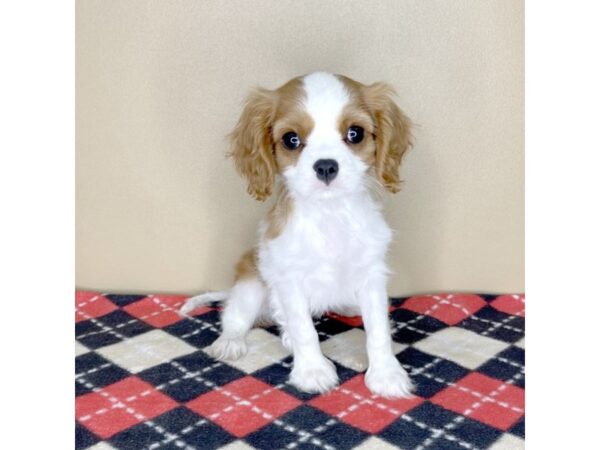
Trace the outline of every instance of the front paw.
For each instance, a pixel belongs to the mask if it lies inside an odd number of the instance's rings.
[[[334,364],[329,360],[323,357],[322,359],[315,362],[295,364],[290,374],[290,383],[300,390],[309,393],[323,393],[328,391],[338,385],[338,378]]]
[[[414,386],[407,373],[402,367],[398,361],[394,359],[389,364],[375,367],[369,367],[365,376],[365,383],[372,393],[388,398],[410,398],[414,397],[411,392],[414,390]]]

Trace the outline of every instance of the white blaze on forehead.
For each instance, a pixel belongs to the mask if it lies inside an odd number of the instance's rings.
[[[338,120],[345,105],[349,102],[350,98],[345,86],[337,77],[331,74],[322,72],[315,72],[304,77],[303,82],[304,88],[306,95],[303,102],[307,113],[314,119],[315,127],[312,134],[316,134],[337,132],[337,126]]]

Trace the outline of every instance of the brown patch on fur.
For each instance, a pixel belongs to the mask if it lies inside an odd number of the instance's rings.
[[[293,202],[286,189],[282,187],[275,204],[268,214],[267,219],[267,228],[264,236],[268,239],[275,239],[281,234],[293,209]]]
[[[276,99],[272,91],[257,89],[248,96],[241,116],[235,128],[229,136],[231,141],[231,149],[229,155],[233,158],[237,171],[248,180],[248,193],[257,199],[262,201],[270,195],[275,175],[276,165],[271,149],[269,126],[274,116],[274,107]]]
[[[231,147],[229,155],[233,158],[238,172],[248,180],[248,191],[252,196],[261,201],[265,199],[271,194],[276,174],[289,165],[296,162],[301,149],[291,151],[284,148],[281,142],[282,135],[289,131],[296,131],[303,139],[307,136],[312,128],[312,119],[301,110],[301,100],[304,94],[302,86],[302,79],[298,77],[291,80],[276,90],[257,89],[249,95],[239,121],[230,135]]]
[[[257,267],[257,250],[254,248],[244,253],[238,262],[235,267],[235,282],[244,279],[255,278],[259,278],[259,275]]]
[[[387,190],[394,193],[400,189],[399,167],[404,154],[412,145],[411,129],[412,125],[411,121],[393,101],[394,90],[389,85],[380,82],[367,86],[344,76],[338,75],[339,79],[344,83],[352,95],[354,108],[368,112],[372,119],[375,126],[374,131],[374,137],[376,145],[373,164],[377,178]]]
[[[339,130],[342,137],[346,136],[348,129],[352,126],[361,126],[364,130],[364,137],[362,141],[356,144],[347,144],[366,164],[373,165],[375,161],[376,148],[375,137],[375,125],[373,119],[370,114],[362,104],[362,99],[355,95],[351,97],[351,102],[344,107],[339,122]]]
[[[299,135],[301,142],[305,143],[307,138],[310,134],[314,126],[314,122],[310,116],[298,106],[297,109],[281,112],[281,119],[277,120],[273,129],[274,149],[277,163],[280,170],[284,170],[287,166],[295,165],[299,158],[303,147],[293,150],[286,149],[281,141],[284,134],[291,131],[295,132]]]

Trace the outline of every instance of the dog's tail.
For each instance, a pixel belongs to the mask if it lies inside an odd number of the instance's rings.
[[[229,295],[229,291],[220,291],[216,292],[209,292],[188,298],[178,312],[183,315],[187,315],[193,310],[201,306],[211,302],[218,302],[223,301],[227,299]]]

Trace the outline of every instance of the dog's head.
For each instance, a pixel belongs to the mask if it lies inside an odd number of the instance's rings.
[[[411,146],[410,121],[392,100],[393,90],[383,82],[367,86],[343,76],[319,72],[293,79],[276,90],[257,89],[249,96],[239,121],[231,135],[231,155],[239,172],[248,180],[248,192],[261,201],[271,194],[276,175],[281,174],[289,191],[294,197],[309,198],[333,198],[366,189],[370,180],[376,180],[390,192],[397,192],[400,186],[399,167],[403,154]]]

